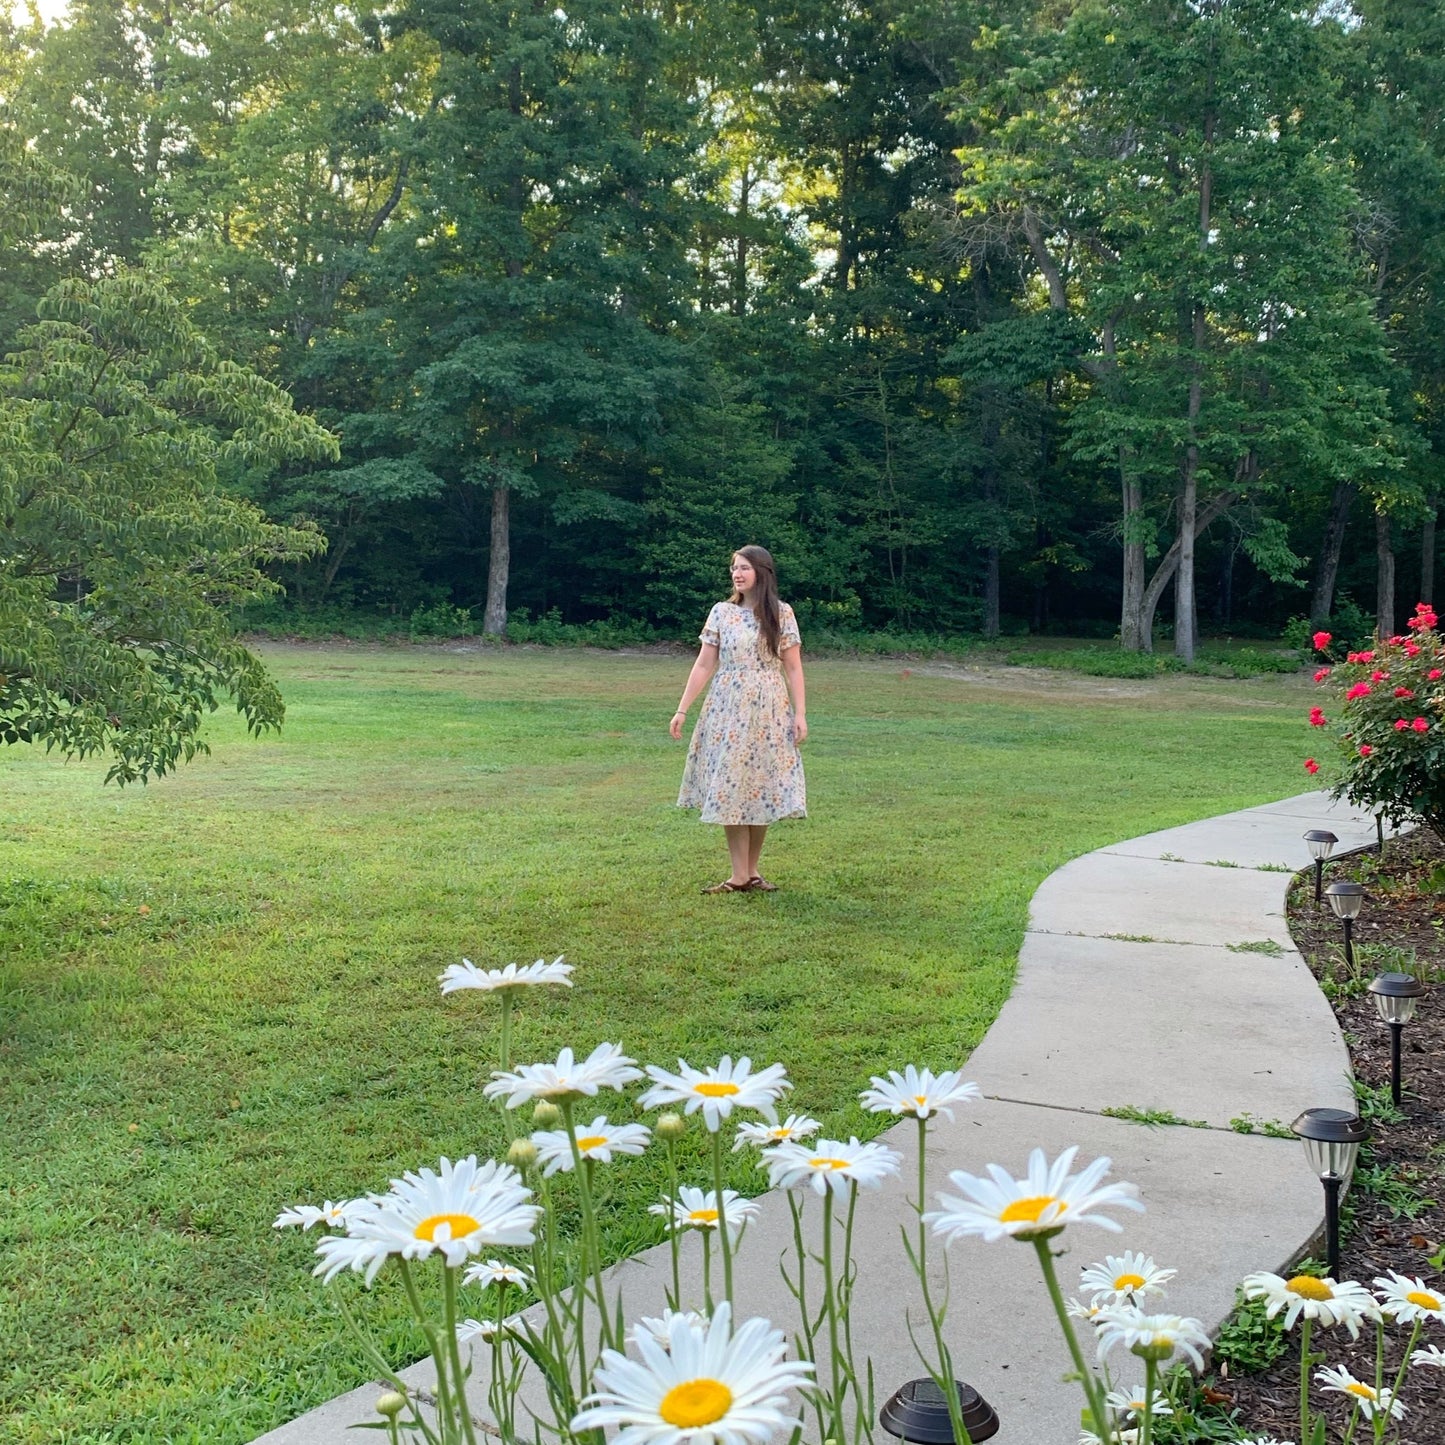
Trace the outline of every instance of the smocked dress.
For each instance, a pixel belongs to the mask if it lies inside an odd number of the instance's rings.
[[[793,715],[780,659],[764,654],[756,615],[747,607],[723,601],[712,608],[699,639],[719,648],[719,664],[691,739],[678,801],[679,807],[699,809],[702,822],[730,825],[766,825],[781,819],[807,816],[803,762],[793,735]],[[780,603],[780,652],[801,643],[793,609]]]

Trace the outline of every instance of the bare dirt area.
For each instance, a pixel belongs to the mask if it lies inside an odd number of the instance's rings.
[[[1367,898],[1356,928],[1357,960],[1353,973],[1344,964],[1341,926],[1327,907],[1315,906],[1311,880],[1298,879],[1290,895],[1289,919],[1295,942],[1331,998],[1350,1052],[1372,1138],[1363,1149],[1346,1209],[1340,1276],[1369,1286],[1390,1270],[1445,1288],[1440,1265],[1445,1233],[1445,986],[1445,845],[1425,829],[1386,842],[1382,858],[1371,852],[1328,867],[1326,879],[1355,878],[1367,888]],[[1216,1381],[1221,1403],[1233,1404],[1248,1429],[1291,1442],[1299,1436],[1297,1338],[1288,1352],[1263,1373]],[[1390,1103],[1390,1034],[1365,987],[1378,972],[1408,969],[1414,953],[1414,970],[1429,986],[1403,1036],[1403,1100],[1397,1112]],[[1416,1367],[1408,1373],[1400,1396],[1407,1412],[1399,1427],[1402,1445],[1438,1445],[1445,1440],[1445,1370]],[[1346,1366],[1357,1379],[1375,1382],[1375,1337],[1366,1332],[1354,1343],[1343,1329],[1316,1331],[1315,1344],[1328,1367]],[[1332,1440],[1342,1439],[1350,1411],[1344,1396],[1316,1392],[1315,1405],[1331,1401]],[[1387,1333],[1387,1384],[1398,1365],[1409,1330],[1395,1325]],[[1427,1325],[1419,1343],[1445,1346],[1445,1327]],[[1363,1423],[1356,1436],[1370,1438]]]

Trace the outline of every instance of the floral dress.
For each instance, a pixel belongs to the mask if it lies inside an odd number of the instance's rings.
[[[677,806],[701,809],[701,821],[726,825],[765,825],[784,818],[807,816],[802,758],[792,733],[793,716],[780,659],[765,655],[756,617],[751,608],[723,601],[713,607],[700,635],[701,642],[719,647],[719,664],[690,743]],[[801,642],[792,608],[780,603],[780,652]]]

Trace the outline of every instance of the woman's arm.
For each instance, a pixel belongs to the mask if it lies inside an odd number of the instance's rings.
[[[703,644],[690,672],[678,708],[671,721],[669,730],[673,739],[680,739],[687,712],[693,702],[707,687],[718,667],[719,647],[713,644]]]
[[[792,702],[794,717],[793,729],[795,743],[800,744],[805,740],[808,730],[806,718],[804,678],[800,643],[783,649],[781,660]]]

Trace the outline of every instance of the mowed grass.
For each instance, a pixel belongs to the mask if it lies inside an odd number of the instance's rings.
[[[701,898],[698,887],[724,875],[721,834],[673,807],[683,754],[664,729],[689,664],[681,657],[524,650],[270,648],[290,706],[284,734],[255,742],[228,718],[211,727],[214,754],[145,789],[102,789],[100,765],[66,765],[32,749],[0,750],[0,1434],[11,1445],[241,1443],[369,1376],[310,1271],[312,1239],[270,1229],[282,1204],[351,1196],[430,1160],[505,1147],[506,1124],[478,1092],[494,1057],[496,1012],[477,994],[440,999],[435,975],[462,954],[487,965],[565,953],[577,966],[577,987],[527,1000],[515,1021],[520,1061],[617,1039],[641,1060],[710,1062],[726,1051],[789,1066],[800,1106],[839,1130],[878,1131],[853,1101],[871,1073],[910,1062],[953,1067],[968,1056],[1007,995],[1031,891],[1060,862],[1112,840],[1302,790],[1303,688],[1293,679],[1231,683],[1176,679],[1110,688],[1088,680],[828,660],[810,664],[809,819],[776,828],[764,864],[779,893]],[[646,1159],[622,1166],[607,1229],[616,1253],[654,1241],[660,1171]],[[422,1352],[385,1277],[366,1306],[388,1348],[413,1357]],[[761,1181],[738,1162],[736,1183],[755,1192]]]

